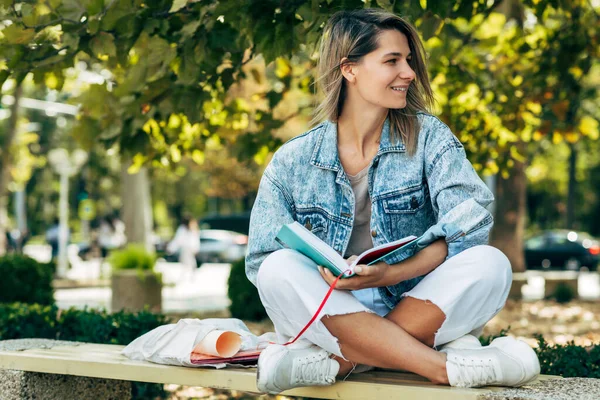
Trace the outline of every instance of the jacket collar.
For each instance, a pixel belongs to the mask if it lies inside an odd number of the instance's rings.
[[[311,160],[311,164],[320,168],[338,171],[341,169],[341,161],[340,163],[337,147],[337,123],[326,120],[319,131],[316,143]],[[382,129],[379,148],[375,158],[376,160],[382,154],[390,152],[399,152],[404,153],[406,150],[405,146],[401,139],[396,143],[392,143],[390,135],[390,124],[389,119],[386,119]]]

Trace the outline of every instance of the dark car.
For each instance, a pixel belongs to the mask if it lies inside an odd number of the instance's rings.
[[[600,257],[600,242],[584,232],[580,232],[565,230],[554,230],[541,233],[526,240],[525,245],[525,256],[528,269],[542,269],[547,270],[551,269],[560,270],[597,270]]]

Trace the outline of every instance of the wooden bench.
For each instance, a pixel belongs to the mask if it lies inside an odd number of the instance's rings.
[[[48,384],[48,374],[52,374],[52,385],[65,384],[64,388],[53,387],[52,397],[65,400],[81,398],[81,391],[86,390],[86,398],[92,398],[96,400],[126,398],[130,395],[132,381],[216,388],[258,393],[256,386],[256,368],[229,367],[218,370],[210,368],[190,368],[160,365],[147,362],[133,361],[120,354],[124,346],[67,342],[60,342],[38,339],[22,339],[9,341],[0,341],[0,399],[32,398],[40,399],[53,398],[38,392],[27,396],[22,392],[12,397],[6,394],[8,385],[14,393],[15,381],[25,382],[23,374],[45,378],[47,383],[28,383],[29,389]],[[474,399],[500,391],[504,388],[465,389],[436,385],[415,374],[383,370],[377,370],[359,374],[353,374],[345,381],[338,380],[337,384],[327,387],[310,387],[298,388],[284,392],[285,395],[329,399]],[[68,381],[75,377],[96,378],[96,383],[78,380]],[[96,384],[102,386],[98,393],[90,393]],[[113,392],[105,395],[106,386],[110,386]],[[540,377],[541,381],[557,377]],[[114,380],[110,385],[106,384],[106,379]],[[115,394],[115,388],[119,388],[119,395]]]

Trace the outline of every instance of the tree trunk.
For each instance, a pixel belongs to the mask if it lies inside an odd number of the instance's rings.
[[[151,202],[150,187],[147,168],[141,168],[139,172],[135,174],[130,174],[127,172],[130,162],[124,162],[122,166],[122,194],[123,204],[122,217],[125,224],[128,243],[135,243],[144,245],[150,251],[154,251],[151,235],[153,228],[153,219]]]
[[[503,251],[510,261],[514,272],[520,272],[525,271],[526,267],[523,246],[526,215],[526,187],[527,181],[525,173],[525,164],[515,160],[515,166],[510,172],[509,178],[505,179],[498,175],[496,182],[496,205],[495,222],[492,234],[491,245]]]
[[[576,184],[576,171],[577,151],[574,145],[570,144],[569,172],[568,191],[567,204],[566,227],[569,229],[574,229],[575,212]]]
[[[17,132],[17,123],[18,119],[19,103],[22,93],[22,86],[20,81],[17,81],[14,93],[14,102],[10,109],[11,112],[8,123],[7,128],[0,152],[1,157],[0,160],[0,255],[5,254],[7,245],[6,240],[6,228],[8,224],[7,209],[8,204],[7,189],[10,178],[10,166],[12,161],[9,149],[13,142]]]

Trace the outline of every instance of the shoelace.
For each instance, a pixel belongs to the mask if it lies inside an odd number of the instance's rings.
[[[328,367],[329,357],[327,351],[319,351],[318,353],[309,355],[302,358],[297,359],[297,371],[299,371],[299,375],[295,376],[297,383],[308,384],[331,383],[331,378],[328,377],[329,365]]]
[[[459,366],[458,370],[460,383],[459,386],[465,387],[482,386],[495,381],[497,377],[493,366],[490,359],[488,363],[484,359],[462,358],[458,357],[452,361]]]

